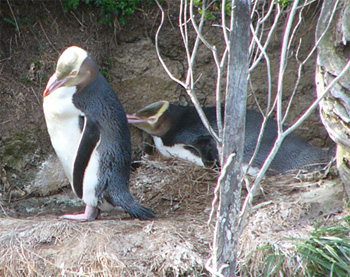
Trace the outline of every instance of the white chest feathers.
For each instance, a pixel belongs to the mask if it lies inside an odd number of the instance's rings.
[[[73,103],[73,96],[76,91],[76,87],[63,87],[57,89],[52,93],[45,97],[43,105],[46,122],[51,141],[57,155],[61,162],[66,175],[69,180],[73,190],[74,191],[73,181],[74,165],[78,150],[85,127],[82,132],[79,123],[79,117],[84,116],[83,112],[75,107]],[[91,154],[89,161],[84,173],[83,185],[83,199],[86,204],[93,206],[97,206],[98,199],[95,193],[95,190],[98,183],[99,167],[99,155],[96,149],[98,145],[97,145]]]
[[[171,147],[165,146],[162,141],[159,137],[153,137],[154,142],[157,149],[162,155],[168,158],[178,158],[187,160],[201,166],[205,166],[204,165],[202,161],[201,158],[195,155],[190,151],[184,148],[184,144],[177,144]],[[260,169],[255,167],[250,167],[247,173],[249,175],[256,177]],[[248,165],[246,164],[242,164],[243,170],[246,171]]]
[[[75,87],[63,87],[55,90],[55,91],[44,98],[43,107],[47,126],[51,141],[54,148],[63,166],[65,172],[71,184],[73,179],[73,167],[76,154],[80,142],[81,132],[79,125],[79,116],[84,115],[81,111],[75,107],[72,101],[73,94],[75,93],[76,89]]]
[[[170,158],[170,157],[184,159],[194,163],[201,166],[205,166],[204,165],[201,159],[201,158],[195,155],[190,151],[184,148],[184,144],[177,144],[173,146],[169,147],[170,146],[165,146],[162,141],[159,137],[153,137],[154,142],[157,149],[163,156]]]

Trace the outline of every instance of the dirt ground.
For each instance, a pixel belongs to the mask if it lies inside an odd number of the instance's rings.
[[[132,192],[139,201],[156,212],[157,218],[153,221],[130,220],[124,212],[116,211],[102,214],[99,220],[85,223],[57,220],[61,214],[82,211],[84,206],[73,194],[60,170],[47,133],[42,110],[42,93],[49,77],[54,71],[59,53],[71,45],[78,45],[88,50],[96,59],[104,74],[115,90],[127,112],[132,112],[148,104],[162,99],[187,106],[190,102],[184,90],[170,80],[158,61],[154,46],[154,35],[159,22],[159,12],[156,7],[145,7],[138,10],[131,20],[124,25],[114,22],[114,27],[98,24],[100,16],[94,9],[84,6],[78,10],[65,13],[61,1],[30,1],[26,4],[13,0],[6,1],[0,0],[0,175],[0,276],[74,276],[208,276],[205,265],[210,256],[213,226],[207,226],[218,171],[174,160],[166,160],[149,150],[151,146],[146,147],[150,141],[141,131],[131,128],[132,135],[134,168],[130,184]],[[284,238],[289,237],[306,237],[312,228],[313,222],[321,218],[334,218],[344,215],[342,187],[336,173],[309,175],[295,172],[287,175],[266,178],[254,203],[255,209],[240,242],[239,263],[242,277],[255,270],[261,273],[264,257],[256,258],[254,265],[249,259],[256,249],[268,243],[272,245],[279,244],[281,248],[294,249]],[[166,2],[167,22],[160,36],[160,51],[174,75],[184,77],[186,65],[177,25],[177,3]],[[200,58],[197,65],[203,75],[197,83],[199,99],[203,105],[212,105],[214,100],[215,78],[210,53],[200,47]],[[291,123],[315,97],[313,61],[306,65],[299,95],[290,118]],[[299,131],[302,136],[316,146],[327,147],[333,146],[315,111]],[[317,11],[305,19],[301,33],[307,49],[311,47],[314,39],[313,29],[317,21]],[[252,76],[252,88],[262,102],[267,86],[258,69]],[[271,51],[276,51],[274,57],[278,58],[280,29],[274,39],[275,44]],[[212,41],[219,39],[220,33],[208,29],[207,36]],[[295,79],[295,67],[285,80],[287,88]],[[253,107],[253,97],[249,97],[249,106]],[[292,258],[289,267],[294,268]]]

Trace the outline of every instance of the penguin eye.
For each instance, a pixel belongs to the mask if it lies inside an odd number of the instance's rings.
[[[75,71],[72,71],[70,75],[73,77],[77,75],[78,71],[77,73],[77,70],[73,70]]]
[[[153,123],[157,121],[157,118],[155,117],[151,117],[150,116],[149,121]]]

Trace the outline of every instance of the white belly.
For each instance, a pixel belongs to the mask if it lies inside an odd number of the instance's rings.
[[[80,142],[81,134],[79,124],[79,116],[84,114],[72,104],[72,97],[75,92],[75,87],[64,87],[55,90],[54,92],[44,98],[43,105],[46,123],[53,147],[63,166],[65,172],[71,184],[73,181],[73,169],[76,153]]]
[[[248,171],[247,174],[253,177],[257,177],[258,174],[260,170],[259,168],[251,166]],[[244,173],[247,170],[248,164],[242,163],[242,168]]]
[[[97,144],[91,155],[88,165],[85,171],[83,182],[83,201],[87,204],[94,207],[98,206],[98,198],[96,194],[96,186],[98,185],[99,179],[99,155],[97,151],[96,150],[98,146],[98,144]]]
[[[187,160],[201,166],[205,166],[204,165],[201,159],[190,152],[190,151],[183,148],[183,144],[179,144],[172,147],[168,147],[163,144],[161,139],[158,137],[156,137],[154,135],[153,139],[156,147],[159,152],[164,156],[168,158],[173,157]],[[250,167],[247,173],[248,174],[254,177],[256,177],[260,169],[255,167]],[[245,172],[247,168],[247,164],[242,164],[243,169]]]
[[[159,137],[153,137],[154,142],[157,149],[163,156],[170,158],[170,157],[174,157],[184,159],[194,163],[201,166],[205,166],[204,165],[202,161],[201,158],[195,155],[190,151],[186,149],[183,148],[184,144],[177,144],[171,147],[165,146],[164,145]]]
[[[63,87],[57,89],[53,92],[44,98],[43,107],[47,126],[51,141],[57,155],[61,162],[66,175],[70,182],[72,188],[74,192],[73,179],[73,172],[75,159],[81,139],[83,133],[80,128],[79,123],[79,116],[84,116],[83,112],[75,107],[72,101],[73,96],[76,91],[76,87]],[[98,184],[99,166],[99,156],[96,150],[98,143],[93,151],[85,171],[83,182],[83,201],[87,204],[96,207],[98,203],[98,199],[95,192],[95,189]]]

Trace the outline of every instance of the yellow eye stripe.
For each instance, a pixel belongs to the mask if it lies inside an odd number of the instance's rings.
[[[164,100],[164,104],[162,106],[155,115],[154,117],[158,118],[167,110],[169,106],[169,102],[165,101]]]

